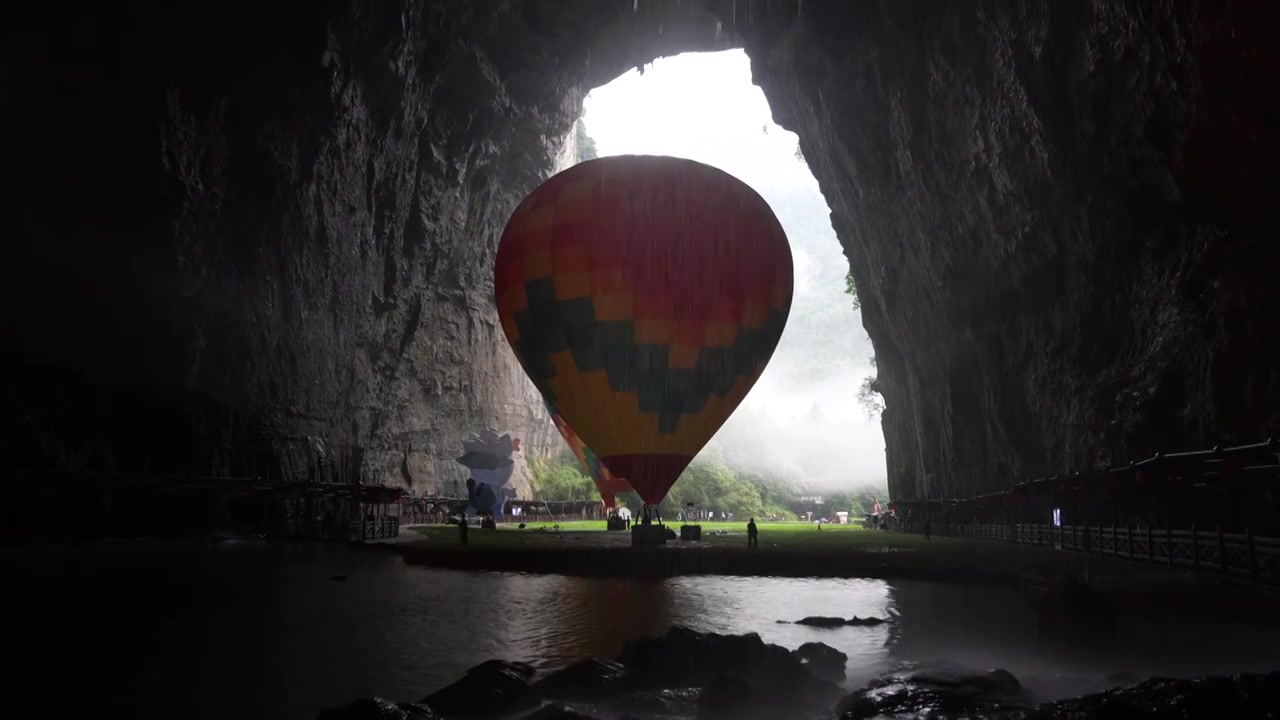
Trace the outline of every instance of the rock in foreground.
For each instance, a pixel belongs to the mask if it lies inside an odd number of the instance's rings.
[[[493,717],[534,708],[538,703],[529,681],[535,672],[528,664],[491,660],[469,670],[462,679],[428,696],[421,701],[437,713],[450,717]]]
[[[766,713],[773,712],[776,717],[788,716],[797,710],[820,707],[829,708],[841,692],[836,684],[812,674],[802,660],[783,647],[766,643],[755,633],[734,636],[700,633],[674,626],[665,636],[628,642],[618,659],[647,686],[660,688],[701,687],[708,689],[699,702],[699,717],[715,716],[717,699],[725,694],[711,692],[712,685],[722,689],[740,684],[750,688],[752,710]]]
[[[1280,672],[1195,679],[1153,679],[1130,687],[1034,707],[1016,677],[1004,670],[977,672],[955,668],[914,668],[892,673],[839,700],[840,690],[832,679],[843,675],[846,655],[822,643],[807,643],[794,651],[766,643],[756,634],[734,636],[699,633],[677,627],[662,636],[627,643],[617,661],[586,660],[551,674],[532,686],[533,668],[526,664],[492,660],[470,669],[463,678],[416,703],[398,703],[368,697],[321,713],[318,720],[425,720],[524,716],[522,720],[590,720],[597,711],[619,718],[697,718],[701,720],[759,720],[783,718],[830,717],[833,704],[837,720],[862,720],[881,717],[936,718],[967,717],[1007,720],[1060,720],[1094,718],[1275,718],[1280,707]],[[539,707],[544,699],[590,702],[591,707],[574,707],[557,702]]]
[[[318,716],[318,720],[436,720],[437,716],[429,707],[421,704],[399,704],[377,697],[360,699],[343,706],[323,711]]]
[[[1263,675],[1220,676],[1198,679],[1152,679],[1134,686],[1040,706],[1030,717],[1036,720],[1063,720],[1151,718],[1280,718],[1280,671]]]
[[[593,716],[579,712],[568,706],[561,704],[553,704],[544,706],[533,712],[525,716],[522,720],[596,720]]]
[[[845,680],[846,665],[848,656],[844,653],[821,642],[809,642],[803,644],[792,653],[814,676],[839,684]]]
[[[849,626],[878,626],[888,621],[874,617],[860,618],[856,616],[846,619],[838,617],[816,616],[809,616],[795,622],[795,624],[821,628],[831,628]],[[787,621],[779,621],[785,624]]]
[[[588,701],[614,697],[634,687],[635,680],[627,667],[619,663],[595,659],[584,660],[552,673],[535,684],[535,691],[544,698],[560,700],[584,700]]]
[[[950,670],[915,670],[902,673],[890,674],[847,696],[837,707],[837,717],[841,720],[862,720],[881,717],[943,718],[960,717],[981,717],[988,718],[1019,717],[1031,707],[1017,679],[1007,671],[995,670],[985,673]]]

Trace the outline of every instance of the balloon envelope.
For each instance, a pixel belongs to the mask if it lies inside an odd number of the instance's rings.
[[[616,476],[604,465],[593,451],[583,443],[581,439],[562,417],[548,407],[555,425],[568,444],[570,448],[596,486],[607,508],[613,508],[616,503],[616,494],[633,490],[625,479]]]
[[[615,476],[625,477],[647,503],[659,503],[683,470],[741,402],[766,365],[785,327],[793,290],[792,256],[784,232],[767,203],[747,185],[720,170],[688,160],[650,156],[619,156],[584,162],[547,180],[518,207],[503,232],[495,266],[495,298],[505,334],[526,371],[546,400]]]

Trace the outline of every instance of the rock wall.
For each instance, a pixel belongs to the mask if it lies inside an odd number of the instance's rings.
[[[1277,278],[1274,96],[1267,83],[1279,67],[1264,39],[1277,25],[1274,4],[1122,1],[999,3],[689,1],[298,0],[265,6],[243,2],[161,8],[131,4],[71,12],[49,5],[18,10],[0,31],[0,132],[9,183],[0,200],[4,431],[0,435],[2,466],[373,480],[444,492],[463,477],[453,461],[461,434],[484,423],[515,432],[530,455],[555,452],[560,442],[499,332],[490,301],[490,270],[499,230],[520,197],[553,171],[585,90],[659,55],[744,45],[780,123],[798,132],[850,261],[879,363],[891,490],[895,498],[963,496],[1040,474],[1167,449],[1257,438],[1277,424]]]
[[[161,8],[136,4],[88,9],[27,9],[0,31],[0,112],[7,175],[20,181],[4,193],[0,222],[7,256],[0,267],[7,431],[0,434],[0,463],[11,468],[242,475],[399,483],[420,492],[459,492],[464,475],[454,459],[462,434],[488,424],[521,437],[526,458],[556,452],[563,444],[506,344],[492,308],[491,266],[498,236],[512,208],[571,151],[564,142],[587,89],[670,47],[711,49],[718,42],[712,26],[692,19],[664,32],[665,15],[632,18],[619,4],[324,0],[260,4],[237,2]],[[528,491],[523,467],[515,485]]]
[[[878,362],[891,491],[894,498],[961,497],[1008,487],[1014,481],[1169,452],[1265,439],[1279,424],[1280,372],[1280,344],[1271,328],[1280,306],[1276,161],[1280,159],[1273,77],[1280,57],[1264,38],[1280,26],[1276,4],[1141,1],[932,3],[871,0],[851,3],[804,3],[789,21],[781,12],[746,32],[755,75],[781,124],[795,130],[833,211],[832,220],[849,258]]]

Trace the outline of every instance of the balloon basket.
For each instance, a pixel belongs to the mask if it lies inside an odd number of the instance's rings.
[[[685,524],[680,526],[680,539],[683,541],[689,541],[696,542],[701,541],[702,533],[702,526]]]
[[[666,527],[658,524],[633,524],[632,529],[632,547],[665,545],[668,537]]]

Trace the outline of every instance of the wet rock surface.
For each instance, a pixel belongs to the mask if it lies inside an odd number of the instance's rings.
[[[863,720],[880,717],[946,718],[957,717],[1003,717],[1015,712],[1026,712],[1032,705],[1016,678],[1006,671],[996,670],[984,673],[955,669],[919,669],[885,675],[864,688],[845,697],[836,707],[836,715],[843,720]]]
[[[838,686],[811,673],[802,661],[785,648],[765,643],[757,634],[719,635],[698,632],[674,626],[665,636],[628,642],[617,659],[652,687],[709,687],[714,683],[722,688],[739,681],[749,686],[758,705],[771,707],[790,704],[791,709],[827,706],[841,693]],[[699,700],[700,711],[708,702],[705,697]]]
[[[1280,671],[1267,674],[1249,674],[1198,679],[1152,679],[1133,686],[1043,706],[1030,716],[1036,720],[1058,720],[1096,718],[1106,720],[1130,718],[1275,718],[1280,712]]]
[[[533,712],[523,717],[522,720],[594,720],[593,716],[578,711],[569,706],[561,704],[550,704],[541,707]]]
[[[407,704],[399,704],[380,698],[363,698],[341,707],[331,709],[320,713],[317,720],[436,720],[437,716],[431,708],[419,703]]]
[[[860,618],[856,616],[846,619],[838,617],[818,616],[810,616],[794,622],[797,624],[820,628],[831,628],[849,626],[878,626],[888,621],[874,617]],[[788,621],[778,621],[783,624]]]
[[[584,660],[552,673],[535,684],[534,688],[542,697],[569,700],[591,700],[616,696],[634,687],[637,680],[624,664],[616,662],[595,659]]]
[[[530,682],[535,670],[527,664],[495,660],[490,660],[469,670],[462,679],[424,698],[421,702],[440,714],[450,717],[490,717],[508,714],[537,706],[539,702]]]
[[[650,718],[660,718],[669,717],[676,718],[695,716],[702,692],[702,688],[677,688],[653,690],[636,691],[602,703],[602,707],[607,710],[637,717]]]
[[[726,676],[717,676],[708,683],[700,695],[697,707],[697,720],[729,720],[733,719],[775,715],[778,709],[769,706],[773,703],[760,703],[755,686],[740,677]]]
[[[848,656],[844,653],[821,642],[808,642],[803,644],[792,653],[804,666],[811,673],[815,676],[838,684],[844,681]]]

